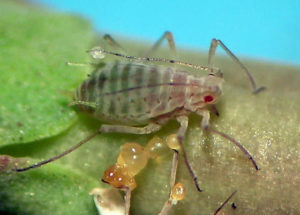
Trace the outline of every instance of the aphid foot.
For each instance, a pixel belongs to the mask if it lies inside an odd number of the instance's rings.
[[[197,177],[194,177],[193,179],[197,190],[198,192],[202,192],[203,191],[200,187],[198,183],[198,181]]]
[[[248,158],[252,163],[256,170],[259,170],[259,168],[255,161],[248,151],[237,141],[233,138],[226,134],[215,129],[210,127],[209,129],[208,127],[209,131],[210,131],[221,136],[222,137],[228,140],[237,146]]]
[[[257,165],[252,156],[249,157],[249,158],[252,163],[257,171],[261,169],[257,166]]]
[[[253,93],[253,94],[257,94],[261,92],[262,91],[266,90],[267,88],[265,86],[261,86],[263,87],[260,87],[254,90]]]

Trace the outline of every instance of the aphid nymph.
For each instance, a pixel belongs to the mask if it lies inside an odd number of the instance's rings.
[[[142,146],[137,143],[133,142],[126,143],[121,146],[121,150],[117,160],[116,164],[112,165],[106,169],[101,180],[106,183],[113,187],[125,192],[125,215],[129,215],[131,193],[137,186],[135,179],[135,176],[141,172],[141,170],[145,168],[149,159],[158,159],[163,156],[164,152],[163,148],[167,148],[167,144],[173,151],[173,159],[170,180],[170,196],[159,214],[162,215],[167,215],[168,211],[172,206],[177,204],[177,201],[182,200],[185,195],[185,188],[182,183],[178,183],[175,185],[176,178],[176,174],[178,162],[178,151],[174,150],[174,148],[180,148],[177,138],[174,138],[176,135],[172,134],[167,137],[165,141],[158,137],[155,137],[150,140],[145,147]]]
[[[17,171],[24,171],[41,166],[45,164],[53,161],[69,153],[88,141],[98,134],[115,132],[119,133],[146,134],[152,133],[157,131],[171,119],[177,120],[180,126],[177,133],[177,137],[180,145],[180,151],[182,154],[186,165],[194,181],[198,191],[201,191],[197,181],[197,178],[190,165],[182,143],[188,127],[188,115],[193,112],[202,116],[201,127],[205,130],[220,135],[233,143],[240,148],[245,155],[250,159],[257,171],[258,167],[250,154],[234,139],[210,126],[209,122],[210,118],[210,107],[215,105],[222,93],[222,86],[223,80],[221,71],[217,68],[213,67],[213,63],[217,46],[221,46],[234,62],[236,62],[247,75],[250,81],[253,93],[259,93],[264,87],[257,88],[253,78],[247,69],[229,49],[219,40],[213,39],[209,51],[208,66],[200,66],[175,60],[171,60],[163,58],[151,58],[150,55],[162,42],[166,38],[172,53],[175,57],[175,44],[171,32],[166,32],[143,57],[136,57],[118,52],[113,52],[105,50],[99,47],[94,48],[88,51],[92,57],[100,60],[106,55],[112,55],[125,61],[117,61],[109,63],[104,63],[96,68],[89,78],[82,83],[75,92],[74,100],[71,105],[75,107],[80,111],[88,113],[94,117],[109,124],[102,124],[97,131],[68,150],[57,156],[25,168],[17,169]],[[209,72],[208,76],[193,75],[186,71],[174,67],[174,65],[179,65]],[[115,48],[117,48],[124,53],[124,49],[107,34],[104,38]],[[153,63],[167,64],[165,65],[158,65]]]
[[[180,150],[180,145],[176,134],[171,134],[164,140],[156,136],[149,141],[145,147],[142,146],[134,142],[128,142],[121,146],[121,149],[116,163],[108,167],[105,171],[102,177],[102,181],[117,189],[125,192],[124,203],[124,213],[122,214],[129,215],[130,213],[131,199],[132,191],[138,186],[135,180],[135,176],[141,172],[145,167],[149,159],[160,160],[166,153],[166,148],[172,149],[173,153],[173,158],[171,172],[170,176],[169,197],[158,214],[161,215],[168,215],[171,208],[176,205],[179,201],[183,200],[187,194],[186,188],[184,184],[180,182],[176,182],[176,178],[178,162],[178,150]],[[234,191],[213,214],[217,215],[221,210],[235,194],[238,191]],[[95,193],[95,188],[91,193]]]

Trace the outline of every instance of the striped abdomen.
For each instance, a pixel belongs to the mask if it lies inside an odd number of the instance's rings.
[[[148,65],[140,64],[115,62],[107,65],[102,68],[95,71],[89,79],[85,80],[77,90],[75,94],[73,104],[79,108],[79,110],[89,112],[95,117],[104,121],[115,122],[119,122],[123,124],[133,124],[131,125],[145,124],[151,119],[171,112],[177,108],[183,106],[185,102],[188,76],[186,72],[181,72],[171,68],[152,65]]]

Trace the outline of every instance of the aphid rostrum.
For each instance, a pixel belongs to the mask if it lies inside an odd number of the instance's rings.
[[[253,158],[244,147],[231,137],[224,133],[217,130],[209,125],[210,116],[210,107],[214,107],[222,93],[222,86],[223,80],[221,70],[213,66],[216,49],[218,45],[222,47],[229,56],[238,64],[248,77],[252,88],[253,93],[257,93],[264,89],[264,87],[257,88],[254,79],[247,69],[238,59],[220,40],[212,39],[209,51],[208,62],[208,66],[200,66],[175,60],[171,60],[163,58],[152,58],[148,57],[161,43],[166,38],[172,53],[175,55],[175,44],[171,32],[166,32],[143,57],[136,57],[116,52],[107,51],[99,47],[94,48],[88,51],[94,59],[101,59],[106,55],[112,55],[127,61],[117,61],[110,63],[106,63],[98,64],[91,76],[82,83],[75,92],[74,100],[71,105],[75,107],[80,111],[88,113],[94,117],[110,124],[102,124],[98,130],[71,148],[59,155],[36,164],[23,168],[17,169],[19,172],[38,167],[58,159],[71,152],[97,135],[103,133],[110,133],[115,132],[119,133],[146,134],[152,133],[157,131],[171,119],[177,120],[180,126],[178,130],[177,135],[180,145],[180,150],[182,154],[186,165],[199,192],[201,190],[197,182],[197,178],[190,165],[182,143],[188,127],[188,115],[193,112],[202,116],[201,127],[205,130],[219,135],[232,142],[250,159],[257,171],[259,169]],[[180,65],[208,72],[209,74],[205,76],[191,74],[187,71],[169,66],[165,66],[150,63],[163,63],[169,65]],[[120,45],[115,42],[108,34],[105,39],[110,42],[115,47],[121,49]]]

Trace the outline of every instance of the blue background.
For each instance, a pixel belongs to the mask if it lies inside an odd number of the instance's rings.
[[[100,31],[115,35],[117,34],[132,38],[142,39],[153,42],[166,30],[173,32],[177,46],[209,51],[208,50],[211,38],[221,39],[237,56],[247,57],[281,63],[289,63],[300,65],[300,0],[215,0],[206,0],[202,1],[198,0],[153,0],[149,1],[135,0],[91,0],[87,1],[73,0],[35,0],[35,1],[63,11],[78,13],[93,21],[95,28]]]

